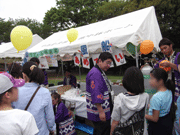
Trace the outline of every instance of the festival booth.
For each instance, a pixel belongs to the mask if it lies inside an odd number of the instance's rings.
[[[40,35],[34,34],[33,37],[31,45],[26,49],[18,52],[17,54],[17,51],[14,47],[12,43],[13,42],[4,43],[1,45],[0,46],[0,63],[4,63],[3,64],[5,63],[5,68],[6,70],[6,65],[7,63],[16,62],[14,61],[22,62],[22,61],[25,57],[25,52],[27,52],[27,50],[33,47],[42,41],[44,40],[39,36]]]
[[[17,50],[16,50],[11,42],[5,43],[1,45],[0,46],[0,58],[7,58],[5,57],[12,58],[19,58],[23,59],[26,51],[30,49],[42,41],[44,40],[38,35],[36,33],[34,36],[33,34],[33,39],[31,45],[26,49],[22,51],[19,51],[17,54]]]
[[[131,55],[128,50],[127,43],[131,43],[138,48],[139,43],[144,40],[151,40],[154,44],[155,50],[159,51],[158,43],[162,38],[159,26],[157,20],[154,7],[152,6],[147,8],[136,11],[123,15],[102,21],[83,26],[75,28],[78,32],[78,37],[75,41],[70,43],[67,38],[67,34],[68,30],[56,32],[35,46],[28,50],[29,56],[30,57],[52,56],[51,55],[63,57],[66,54],[73,56],[75,53],[80,55],[79,50],[83,49],[86,55],[85,57],[83,54],[83,59],[85,58],[90,59],[88,58],[93,58],[94,54],[98,54],[103,51],[110,51],[114,54],[118,54],[117,56],[113,55],[116,61],[116,66],[119,66],[121,63],[118,58],[122,59],[121,58],[118,53],[117,48],[122,50],[121,57],[123,54],[127,55]],[[101,49],[103,45],[103,50]]]
[[[56,32],[35,46],[28,50],[29,57],[37,57],[41,58],[46,57],[58,59],[62,59],[65,55],[69,55],[73,57],[75,65],[90,69],[90,63],[89,61],[91,57],[94,65],[96,64],[98,57],[101,52],[106,51],[112,53],[116,65],[111,65],[111,67],[118,66],[126,63],[124,55],[131,56],[136,59],[136,65],[138,65],[138,56],[140,55],[139,51],[140,47],[140,43],[145,40],[150,40],[154,43],[154,47],[153,51],[159,51],[158,43],[162,38],[159,26],[157,20],[154,7],[152,6],[147,8],[136,11],[116,17],[102,21],[79,27],[75,28],[77,30],[72,33],[72,37],[77,35],[78,31],[78,36],[76,40],[70,43],[67,37],[68,30]],[[76,101],[76,115],[87,118],[86,105],[86,100],[83,93],[77,94],[71,94],[67,90],[61,97],[66,100],[71,101]],[[72,93],[78,89],[70,89]],[[80,63],[82,59],[82,64]]]

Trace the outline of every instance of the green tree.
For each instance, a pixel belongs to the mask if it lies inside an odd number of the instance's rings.
[[[11,19],[7,21],[4,20],[6,19],[0,18],[0,44],[3,42],[9,42],[10,40],[10,33],[13,26],[12,27],[13,21]]]
[[[33,34],[37,34],[42,37],[42,24],[37,21],[38,20],[32,19],[27,18],[27,19],[22,18],[20,19],[15,19],[14,21],[14,25],[13,23],[14,27],[19,25],[23,25],[28,27],[30,30],[31,28],[31,30]]]
[[[48,32],[51,33],[61,30],[65,30],[68,29],[72,27],[76,27],[86,25],[97,21],[96,15],[97,13],[97,8],[101,5],[102,1],[102,0],[62,0],[57,0],[57,4],[56,2],[57,7],[54,7],[49,10],[46,14],[43,21],[44,23],[44,25],[50,25],[48,26],[52,29]]]
[[[54,7],[55,8],[51,8],[48,12],[47,11],[43,20],[44,26],[45,27],[47,28],[48,25],[49,29],[48,27],[47,31],[50,35],[51,34],[58,31],[67,29],[70,24],[70,18],[68,18],[68,15],[65,9],[62,8],[58,8],[58,9]]]
[[[4,21],[6,20],[2,18],[0,18],[0,43],[3,42],[10,42],[10,34],[13,28],[19,25],[23,25],[28,27],[30,30],[31,28],[31,30],[33,34],[37,34],[42,37],[44,36],[42,28],[43,28],[41,23],[37,22],[37,20],[33,19],[28,19],[30,18],[26,19],[22,18],[20,19],[16,19],[14,20],[10,18],[8,21]]]
[[[103,2],[101,7],[100,5],[97,10],[97,17],[98,21],[107,19],[118,16],[123,14],[123,11],[124,7],[130,2],[124,1],[126,2],[122,1],[113,1],[109,2]]]

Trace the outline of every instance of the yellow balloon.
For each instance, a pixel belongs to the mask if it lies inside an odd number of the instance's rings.
[[[67,37],[70,43],[76,40],[78,36],[78,31],[76,29],[72,28],[69,30],[68,29],[67,36]]]
[[[10,36],[11,41],[13,45],[17,50],[18,51],[24,50],[30,46],[32,42],[33,35],[31,31],[28,27],[21,25],[19,25],[12,29]]]

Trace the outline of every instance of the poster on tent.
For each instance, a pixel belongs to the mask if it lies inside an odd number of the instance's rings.
[[[101,46],[102,52],[106,52],[113,53],[112,48],[112,42],[111,44],[110,40],[102,40],[101,42]]]
[[[74,64],[77,66],[79,66],[80,62],[80,54],[76,54],[74,57]]]
[[[92,56],[93,64],[96,65],[100,54],[92,54]],[[110,67],[114,67],[113,61]]]
[[[40,57],[39,60],[40,61],[39,68],[42,69],[49,69],[48,63],[46,57]]]
[[[84,68],[86,68],[90,69],[90,65],[89,58],[87,57],[82,57],[82,64]]]
[[[89,57],[88,48],[88,46],[86,45],[81,45],[80,47],[81,53],[83,57]]]
[[[53,55],[49,55],[51,56],[45,56],[47,60],[49,67],[58,67],[58,63],[56,57]]]
[[[73,57],[71,55],[67,54],[65,54],[62,58],[61,56],[61,60],[64,61],[72,61],[73,59]]]
[[[126,62],[124,55],[124,54],[121,49],[115,49],[113,55],[114,61],[115,59],[116,66],[119,66],[125,64]]]

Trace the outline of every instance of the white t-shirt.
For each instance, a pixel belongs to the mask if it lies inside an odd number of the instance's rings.
[[[36,124],[35,120],[32,114],[27,111],[17,109],[14,109],[10,110],[0,111],[0,135],[34,135],[38,133],[39,131]]]

